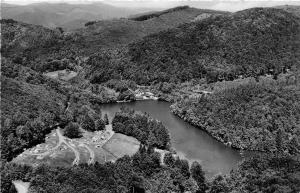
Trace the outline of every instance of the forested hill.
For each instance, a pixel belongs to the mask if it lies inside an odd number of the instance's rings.
[[[203,15],[225,14],[226,14],[226,12],[222,11],[211,10],[207,10],[194,8],[187,6],[177,6],[179,7],[172,8],[165,10],[156,12],[152,12],[143,14],[139,14],[131,17],[129,19],[136,21],[143,21],[158,18],[163,20],[164,18],[169,17],[169,18],[172,17],[177,19],[178,20],[173,20],[173,22],[177,22],[183,20],[187,21],[195,19],[195,14],[197,17],[198,14]],[[227,12],[228,15],[230,13],[228,12]],[[181,16],[180,18],[178,17]]]
[[[300,31],[298,18],[292,14],[280,9],[268,8],[253,8],[231,14],[208,18],[200,21],[184,24],[175,29],[171,29],[147,36],[140,41],[129,45],[129,49],[127,56],[131,61],[130,66],[125,70],[124,74],[129,74],[131,77],[126,77],[134,80],[141,84],[145,84],[155,81],[185,81],[194,78],[206,77],[209,81],[228,80],[234,79],[240,75],[247,76],[256,76],[268,73],[277,74],[294,65],[299,65],[299,37]],[[136,74],[142,72],[144,73],[142,77]]]
[[[9,19],[5,19],[1,20],[2,29],[2,39],[1,52],[6,57],[15,57],[17,56],[27,61],[27,63],[31,63],[35,61],[34,63],[41,64],[46,60],[61,59],[65,58],[70,59],[82,56],[88,56],[96,53],[103,52],[103,49],[118,48],[134,41],[136,41],[150,34],[165,30],[171,28],[176,27],[181,24],[197,20],[216,15],[225,14],[229,14],[226,12],[198,9],[187,7],[182,8],[184,9],[175,9],[171,11],[167,11],[159,16],[143,21],[137,21],[125,18],[119,19],[96,21],[91,21],[86,23],[85,27],[69,32],[65,32],[60,28],[54,29],[50,29],[40,26],[20,22]]]
[[[118,46],[123,44],[127,44],[137,40],[147,35],[169,29],[169,28],[173,28],[185,23],[188,23],[198,18],[198,19],[202,17],[205,18],[211,16],[223,14],[228,14],[227,12],[208,10],[197,9],[186,6],[175,8],[161,12],[152,13],[150,17],[149,14],[142,15],[138,17],[126,19],[126,18],[121,19],[107,20],[97,21],[93,21],[86,23],[86,28],[82,28],[75,31],[76,33],[82,35],[87,45],[93,48]]]
[[[300,6],[290,5],[285,5],[283,6],[277,6],[274,8],[282,9],[288,12],[292,13],[300,18]]]
[[[45,27],[53,28],[58,27],[62,27],[67,30],[70,30],[78,28],[83,27],[85,23],[91,20],[95,20],[110,19],[115,18],[126,17],[130,15],[139,13],[143,12],[149,9],[138,9],[115,7],[104,3],[98,2],[94,2],[96,3],[82,4],[56,3],[36,3],[25,5],[19,5],[2,3],[2,8],[1,12],[2,18],[8,19],[12,19],[30,24],[41,25]]]
[[[52,47],[57,44],[61,36],[60,32],[57,30],[52,30],[41,26],[33,25],[15,21],[11,19],[1,19],[1,28],[2,32],[1,37],[1,53],[5,56],[12,56],[23,55],[24,52],[28,52],[34,49],[34,52],[40,51],[36,55],[40,54],[44,50]]]

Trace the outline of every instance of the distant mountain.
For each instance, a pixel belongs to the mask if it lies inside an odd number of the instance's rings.
[[[66,33],[62,33],[58,30],[50,29],[40,26],[18,22],[11,20],[2,20],[1,23],[3,28],[2,33],[2,52],[6,56],[18,55],[26,50],[26,57],[33,55],[30,57],[39,59],[43,58],[43,53],[51,58],[58,57],[64,57],[72,55],[75,57],[82,55],[88,56],[88,55],[99,52],[102,48],[114,48],[127,45],[127,44],[140,39],[150,34],[176,27],[182,24],[191,22],[200,17],[204,16],[206,17],[229,13],[225,12],[198,9],[187,7],[171,11],[166,11],[158,16],[141,21],[125,18],[108,20],[92,21],[86,23],[82,20],[74,20],[73,23],[85,23],[86,26]],[[56,54],[54,56],[50,54]]]
[[[227,12],[217,11],[192,8],[187,6],[183,6],[158,12],[153,12],[149,17],[149,14],[142,15],[136,16],[138,17],[133,16],[128,19],[124,18],[123,19],[105,20],[96,22],[92,22],[84,28],[82,28],[75,30],[76,34],[82,35],[85,42],[88,46],[93,48],[98,47],[110,47],[118,45],[124,45],[142,38],[147,35],[155,33],[172,28],[176,27],[182,24],[191,22],[198,18],[201,16],[205,15],[205,17],[214,16],[222,14],[230,14]]]
[[[12,19],[23,22],[31,24],[40,25],[52,28],[57,27],[61,27],[65,28],[69,30],[79,28],[84,26],[83,24],[91,20],[98,20],[115,18],[126,17],[130,15],[140,13],[146,11],[146,9],[138,9],[122,8],[116,7],[102,3],[96,2],[98,3],[86,4],[78,4],[56,3],[40,3],[25,5],[15,5],[3,3],[2,8],[1,14],[3,19]]]
[[[134,16],[131,16],[130,19],[136,21],[142,21],[149,20],[155,18],[161,18],[167,16],[165,15],[169,15],[166,17],[169,17],[180,12],[190,13],[189,16],[193,16],[192,15],[191,13],[195,11],[199,11],[200,9],[191,8],[188,6],[179,6],[177,7],[161,11],[154,12],[154,11],[142,14],[138,14]],[[210,14],[210,15],[218,13],[218,12],[224,14],[225,12],[218,11],[212,10],[206,10],[202,9],[201,8],[202,13]],[[183,16],[181,19],[185,19],[187,18]],[[176,18],[178,19],[180,20],[180,18]]]

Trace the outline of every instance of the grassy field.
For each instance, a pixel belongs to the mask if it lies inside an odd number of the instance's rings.
[[[77,76],[78,73],[73,71],[62,70],[58,70],[60,71],[57,71],[45,73],[46,76],[54,79],[59,79],[67,81]]]
[[[132,137],[127,136],[119,133],[115,133],[105,144],[103,147],[103,149],[111,153],[118,158],[122,157],[125,155],[132,155],[138,151],[140,144],[140,142],[136,139]]]
[[[54,166],[62,166],[64,167],[71,166],[76,157],[74,151],[74,150],[78,152],[79,156],[79,164],[83,163],[87,163],[91,164],[96,162],[103,163],[107,161],[114,161],[119,158],[125,155],[132,155],[138,151],[140,142],[136,139],[122,134],[117,133],[113,133],[113,131],[109,129],[109,125],[107,131],[89,132],[84,132],[82,138],[76,139],[72,139],[65,138],[66,143],[59,141],[58,132],[57,130],[53,130],[50,134],[47,135],[45,142],[25,151],[14,159],[13,158],[13,162],[29,165],[36,166],[42,164],[48,164]],[[73,150],[69,147],[73,147]]]

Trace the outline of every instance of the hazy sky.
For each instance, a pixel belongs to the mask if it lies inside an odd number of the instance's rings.
[[[214,9],[223,10],[234,11],[248,8],[253,7],[267,7],[272,6],[289,4],[290,5],[300,5],[300,0],[286,0],[288,1],[280,0],[267,1],[265,0],[230,0],[232,1],[226,0],[204,0],[192,1],[186,0],[182,1],[172,0],[102,0],[104,1],[98,0],[2,0],[2,2],[8,3],[19,4],[23,4],[21,5],[32,3],[46,2],[53,3],[63,2],[70,3],[83,3],[102,2],[116,6],[121,7],[130,7],[135,8],[139,7],[146,8],[168,8],[180,5],[189,5],[193,7],[202,8]]]

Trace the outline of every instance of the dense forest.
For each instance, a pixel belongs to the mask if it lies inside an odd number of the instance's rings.
[[[104,129],[101,117],[101,111],[98,103],[104,103],[112,100],[116,101],[117,98],[113,99],[114,96],[109,95],[105,87],[95,85],[84,89],[76,86],[62,84],[60,81],[49,78],[40,73],[22,65],[13,62],[6,58],[2,58],[1,94],[1,161],[10,161],[26,148],[29,148],[43,142],[46,134],[50,133],[57,125],[64,126],[72,122],[80,123],[84,129],[92,131]]]
[[[120,112],[116,113],[116,114],[112,122],[113,130],[119,133],[122,133],[126,135],[135,137],[141,142],[149,147],[154,147],[162,149],[170,149],[170,137],[168,131],[162,123],[152,119],[146,114],[136,113],[133,110],[125,108],[122,108]]]
[[[139,84],[148,84],[162,82],[182,82],[197,78],[206,78],[208,82],[214,82],[224,80],[233,80],[240,76],[247,77],[256,77],[260,75],[269,74],[277,75],[289,69],[294,65],[299,64],[299,19],[294,15],[278,9],[266,8],[256,8],[245,10],[228,15],[223,15],[212,17],[199,21],[184,24],[178,27],[147,36],[141,40],[128,45],[128,49],[98,54],[91,57],[87,64],[91,66],[90,79],[95,82],[108,81],[104,78],[110,76],[133,80]]]
[[[50,132],[54,125],[61,121],[67,98],[64,93],[59,90],[57,86],[59,84],[56,80],[49,79],[34,71],[25,67],[8,62],[2,59],[1,93],[1,161],[9,161],[14,157],[23,151],[23,148],[27,148],[42,142],[46,134]]]
[[[30,192],[87,192],[127,192],[169,192],[216,193],[239,192],[296,193],[300,191],[299,163],[300,143],[300,80],[299,76],[300,54],[300,24],[297,9],[254,8],[232,13],[197,9],[185,6],[138,16],[127,19],[119,19],[89,22],[84,28],[70,32],[64,32],[61,28],[51,29],[6,19],[2,20],[1,51],[1,192],[16,193],[12,180],[22,180],[30,183]],[[151,85],[151,89],[174,102],[171,108],[176,115],[206,131],[218,140],[234,148],[260,151],[257,155],[243,160],[230,174],[217,176],[207,180],[199,162],[190,163],[170,152],[165,154],[163,163],[155,149],[172,150],[168,131],[162,123],[148,116],[125,108],[116,114],[112,122],[113,131],[137,138],[142,144],[138,152],[131,157],[125,156],[115,162],[97,163],[90,165],[85,164],[65,168],[43,165],[33,167],[9,162],[25,150],[45,141],[45,136],[59,125],[64,129],[64,135],[73,138],[81,137],[81,128],[92,132],[104,129],[108,122],[107,114],[102,121],[101,104],[123,100],[136,100],[132,90],[137,89],[139,85]],[[61,70],[75,71],[77,76],[67,81],[51,78],[45,74]],[[243,81],[247,76],[252,80],[245,83],[236,82],[235,86],[212,90],[204,95],[195,94],[194,90],[213,88],[238,79]],[[191,90],[190,94],[181,90]]]
[[[88,28],[71,33],[65,33],[59,30],[52,30],[27,24],[20,23],[12,20],[0,20],[4,27],[2,51],[4,56],[10,58],[16,62],[41,72],[59,70],[67,68],[72,69],[76,66],[84,67],[85,77],[93,83],[103,83],[112,79],[132,80],[139,84],[147,84],[165,82],[182,82],[205,77],[209,83],[224,80],[232,80],[241,76],[246,77],[255,77],[266,74],[272,74],[276,76],[282,72],[285,72],[293,66],[299,63],[299,18],[292,14],[279,9],[269,8],[256,8],[240,11],[232,14],[217,12],[207,18],[190,22],[194,16],[205,14],[212,14],[211,11],[188,8],[183,8],[176,11],[172,11],[159,17],[174,13],[180,13],[184,15],[185,20],[173,24],[166,28],[159,28],[150,32],[141,32],[141,36],[136,34],[139,29],[150,29],[154,26],[162,26],[151,19],[137,22],[152,22],[151,24],[145,23],[141,24],[118,20],[97,22]],[[168,15],[166,22],[172,19],[171,15]],[[124,33],[129,30],[128,35],[119,36]],[[20,33],[20,28],[27,33]],[[95,37],[95,33],[103,35]]]
[[[148,191],[159,193],[168,192],[180,192],[189,191],[195,193],[201,188],[206,187],[206,183],[204,174],[199,163],[195,162],[190,169],[187,161],[176,158],[171,158],[168,163],[174,163],[171,165],[161,165],[159,154],[141,147],[139,151],[132,157],[126,156],[117,160],[115,163],[108,162],[104,164],[95,163],[93,166],[84,165],[80,165],[76,167],[62,168],[55,168],[44,165],[34,168],[12,164],[5,165],[1,173],[1,191],[12,193],[10,190],[12,186],[11,180],[19,179],[31,182],[30,192],[47,193],[58,192],[65,193],[69,192],[88,193],[100,192],[106,193],[137,192],[142,193]]]
[[[205,97],[200,97],[196,99],[183,99],[172,105],[172,111],[179,116],[183,118],[187,121],[205,130],[219,140],[235,148],[274,152],[281,148],[287,153],[292,154],[300,153],[300,132],[299,128],[300,118],[300,92],[299,75],[296,73],[277,81],[273,80],[263,79],[258,82],[254,81],[234,87],[221,90]],[[278,146],[277,139],[281,140],[280,148]]]

